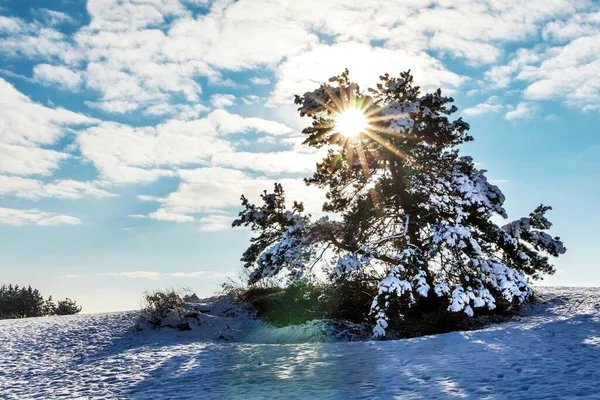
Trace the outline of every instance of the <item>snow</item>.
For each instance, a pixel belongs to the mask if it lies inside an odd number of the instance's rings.
[[[318,323],[279,329],[271,328],[247,317],[242,311],[226,303],[213,300],[206,301],[201,326],[194,330],[183,332],[170,329],[135,332],[131,329],[137,317],[135,312],[36,318],[0,321],[0,398],[5,399],[115,399],[197,399],[314,398],[323,399],[368,398],[437,399],[460,398],[495,399],[559,399],[570,398],[597,399],[600,392],[600,288],[535,288],[541,303],[525,308],[522,319],[476,331],[460,332],[397,341],[331,342]],[[216,341],[215,332],[232,330],[231,341]]]

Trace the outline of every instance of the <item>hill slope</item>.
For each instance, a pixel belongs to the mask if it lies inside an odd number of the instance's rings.
[[[269,333],[260,324],[237,324],[238,328],[254,330],[253,334],[242,336],[245,341],[228,343],[212,340],[208,330],[185,332],[163,330],[134,333],[132,328],[137,314],[132,312],[0,321],[0,399],[54,398],[135,399],[199,399],[310,398],[329,399],[362,398],[445,399],[454,397],[499,399],[510,398],[546,399],[579,398],[597,399],[600,392],[600,288],[537,288],[540,303],[525,310],[523,319],[477,331],[459,332],[399,341],[277,344],[249,343],[264,341],[314,339],[310,327],[304,327],[308,334],[298,336],[298,331]],[[206,315],[221,325],[223,317]]]

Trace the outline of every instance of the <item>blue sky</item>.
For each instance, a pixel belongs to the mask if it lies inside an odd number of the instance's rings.
[[[593,1],[534,0],[511,4],[501,1],[370,1],[296,1],[112,0],[64,1],[0,0],[0,282],[31,284],[46,294],[76,298],[88,312],[137,308],[141,292],[159,287],[185,285],[208,296],[228,277],[235,278],[250,232],[230,229],[242,192],[253,198],[276,181],[283,182],[291,198],[303,200],[311,210],[318,210],[322,193],[302,185],[301,178],[308,175],[320,155],[300,145],[303,122],[296,114],[292,95],[303,93],[347,67],[362,87],[374,84],[379,75],[411,69],[425,91],[439,88],[455,97],[461,115],[470,123],[475,141],[464,147],[504,192],[510,219],[526,215],[540,203],[552,205],[553,234],[561,236],[569,251],[556,262],[559,271],[542,283],[554,285],[599,286],[600,278],[595,248],[600,238],[598,204],[600,171],[598,130],[600,102],[600,11]]]

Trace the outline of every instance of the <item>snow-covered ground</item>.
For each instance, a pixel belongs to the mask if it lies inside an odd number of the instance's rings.
[[[284,399],[301,398],[324,399],[416,399],[474,398],[479,399],[531,399],[600,398],[600,288],[536,288],[544,303],[528,308],[522,320],[494,326],[478,331],[458,332],[406,340],[374,342],[320,342],[319,327],[307,326],[298,328],[274,329],[233,316],[205,315],[203,329],[181,332],[168,329],[138,332],[132,331],[137,313],[115,313],[0,321],[0,399],[90,399]],[[236,342],[215,341],[215,335],[228,322]],[[304,341],[314,342],[278,344],[271,343]],[[245,329],[248,335],[238,333]]]

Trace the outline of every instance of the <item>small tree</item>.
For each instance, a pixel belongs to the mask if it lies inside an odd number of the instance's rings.
[[[276,183],[274,193],[263,192],[261,206],[253,205],[242,195],[243,210],[232,226],[249,226],[256,233],[242,258],[245,266],[252,269],[250,282],[284,273],[293,279],[307,278],[318,264],[328,273],[328,279],[369,279],[377,281],[377,293],[371,305],[375,337],[383,336],[390,319],[402,318],[400,311],[418,302],[444,304],[452,312],[462,311],[471,317],[477,308],[494,309],[499,301],[521,303],[532,295],[530,280],[555,272],[548,256],[558,256],[566,251],[560,239],[545,232],[552,225],[545,215],[551,208],[541,204],[528,216],[500,226],[491,221],[494,215],[507,218],[503,205],[505,198],[498,187],[488,182],[484,170],[477,169],[471,157],[459,155],[458,146],[474,139],[468,134],[469,125],[460,118],[452,121],[448,118],[457,111],[452,98],[443,96],[440,90],[422,96],[409,71],[396,78],[384,75],[377,86],[363,93],[357,84],[350,82],[347,70],[315,90],[296,97],[300,115],[311,118],[311,125],[303,130],[307,137],[303,144],[313,147],[328,147],[328,154],[305,183],[327,189],[323,210],[332,216],[315,220],[305,213],[301,203],[294,202],[291,209],[286,209],[283,187]],[[355,116],[346,132],[340,126],[348,126],[348,114]]]
[[[55,315],[56,313],[56,305],[53,300],[52,296],[49,296],[47,300],[45,301],[44,306],[44,315]]]
[[[62,301],[58,301],[56,308],[55,314],[58,315],[72,315],[77,314],[83,309],[79,306],[77,306],[76,302],[68,298],[66,298],[66,299]]]

